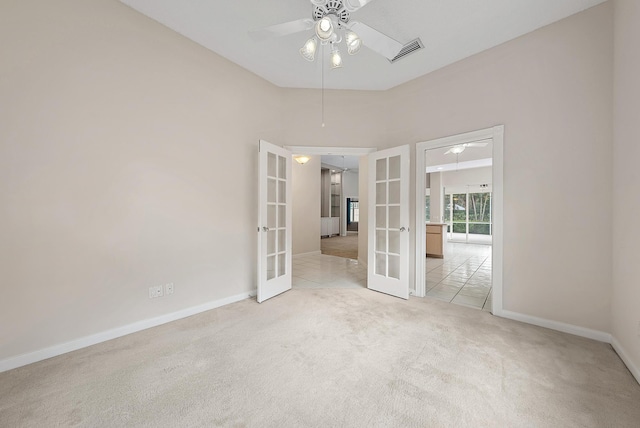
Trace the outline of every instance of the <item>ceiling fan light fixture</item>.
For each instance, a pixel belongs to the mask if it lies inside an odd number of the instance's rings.
[[[359,50],[362,44],[362,42],[358,35],[352,31],[348,31],[346,34],[346,42],[348,49],[348,51],[349,55],[353,55],[357,53]]]
[[[315,37],[313,37],[308,40],[307,41],[300,50],[300,54],[308,61],[314,61],[316,49],[317,49],[317,41]]]
[[[330,17],[326,16],[317,21],[315,28],[315,32],[318,38],[322,41],[327,41],[331,38],[334,33],[334,26],[333,22]]]
[[[342,66],[342,58],[339,50],[334,46],[331,53],[330,60],[331,68],[334,69],[341,68]]]
[[[465,146],[455,146],[450,149],[450,151],[451,153],[456,154],[460,154],[465,151]]]

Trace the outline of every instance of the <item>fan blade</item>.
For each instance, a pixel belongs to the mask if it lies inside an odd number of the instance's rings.
[[[359,36],[363,44],[369,48],[391,60],[398,54],[403,47],[401,43],[360,22],[352,22],[348,27]]]
[[[312,29],[314,20],[306,18],[270,26],[257,30],[250,31],[249,34],[254,41],[261,41],[267,39],[283,36],[303,31]]]
[[[488,143],[492,141],[492,139],[491,138],[487,138],[489,139],[478,140],[467,143],[464,143],[463,146],[468,147],[483,147],[487,146]]]
[[[447,150],[444,154],[446,154],[444,155],[452,153],[452,150],[451,149]]]
[[[353,12],[363,7],[367,4],[374,0],[344,0],[344,6],[347,11],[352,12]]]

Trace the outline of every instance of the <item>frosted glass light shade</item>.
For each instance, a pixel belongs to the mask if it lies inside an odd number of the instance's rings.
[[[305,155],[297,155],[299,156],[294,156],[295,161],[302,165],[306,164],[310,159],[310,157]]]
[[[356,54],[359,50],[362,44],[362,42],[360,38],[354,32],[350,31],[349,30],[346,34],[346,43],[348,48],[348,52],[351,56],[352,55]]]
[[[465,146],[455,146],[450,149],[450,152],[454,154],[459,154],[461,153],[465,150]]]
[[[317,49],[317,41],[314,36],[308,40],[307,41],[300,50],[300,53],[303,57],[304,58],[309,61],[314,61],[316,49]]]
[[[334,26],[332,20],[326,16],[317,21],[315,27],[315,31],[318,38],[322,41],[328,41],[334,33]]]
[[[341,68],[342,66],[342,59],[340,53],[338,49],[333,49],[331,53],[330,59],[331,67],[332,69]]]

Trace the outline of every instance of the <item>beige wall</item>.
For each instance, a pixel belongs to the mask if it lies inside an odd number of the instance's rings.
[[[637,269],[640,252],[638,244],[640,240],[640,233],[634,222],[640,217],[640,201],[638,197],[640,186],[640,169],[638,165],[640,158],[640,140],[638,129],[640,118],[640,53],[638,45],[640,38],[640,3],[636,0],[615,0],[615,84],[613,168],[614,174],[613,213],[613,290],[612,313],[612,333],[626,351],[627,357],[635,367],[637,378],[640,374],[640,304],[640,288]]]
[[[56,2],[2,2],[0,8],[0,56],[6,66],[0,69],[0,263],[4,291],[0,304],[0,332],[0,360],[176,310],[250,291],[255,287],[255,268],[258,140],[262,138],[279,145],[312,146],[389,147],[505,124],[505,309],[609,332],[612,263],[606,249],[611,248],[613,17],[611,4],[607,3],[386,92],[326,91],[325,127],[321,128],[320,91],[279,89],[113,0],[63,0]],[[633,276],[629,267],[617,267],[614,325],[637,357],[630,325]],[[619,147],[634,151],[630,120],[618,113]],[[147,287],[168,282],[175,283],[175,295],[149,301]],[[359,191],[363,218],[359,227],[365,232],[367,190],[361,178]],[[629,75],[619,72],[618,92],[637,90]],[[619,96],[617,106],[635,108],[638,100]],[[634,245],[619,233],[615,242],[632,251]],[[623,25],[618,37],[636,36],[636,29]],[[367,233],[359,233],[360,249],[366,249]],[[616,157],[617,166],[629,166],[624,154]],[[636,59],[618,59],[622,66],[638,64]],[[360,176],[367,177],[366,161],[360,163]],[[638,180],[631,175],[630,192]]]
[[[321,222],[320,218],[321,192],[321,156],[310,156],[310,160],[306,164],[301,165],[294,161],[292,171],[293,200],[292,208],[293,212],[292,216],[292,251],[294,255],[320,251],[320,242]]]
[[[2,288],[0,307],[0,360],[210,301],[249,292],[255,288],[258,141],[261,137],[277,144],[284,137],[281,129],[282,91],[263,80],[113,0],[62,0],[54,2],[36,1],[4,1],[0,3],[0,130],[0,265]],[[149,300],[148,286],[175,283],[175,295]]]
[[[285,144],[293,146],[344,147],[378,147],[391,144],[385,133],[387,118],[385,114],[387,101],[384,93],[367,91],[347,91],[327,90],[325,96],[325,127],[322,127],[321,102],[321,94],[320,90],[284,89],[284,107],[283,111],[284,123]]]
[[[448,187],[457,187],[469,185],[492,184],[492,167],[480,167],[478,168],[474,168],[455,171],[447,171],[443,172],[443,186]]]
[[[611,260],[609,256],[593,250],[611,245],[610,213],[612,106],[612,7],[607,3],[425,76],[381,94],[384,101],[384,127],[371,123],[367,131],[377,134],[370,139],[380,148],[413,143],[501,124],[505,124],[505,259],[504,263],[505,309],[512,311],[602,331],[609,331]],[[577,213],[568,222],[566,213]],[[598,204],[593,204],[593,195],[597,195]],[[293,131],[287,125],[287,136]],[[369,107],[372,115],[378,111]]]
[[[611,259],[607,249],[611,246],[611,171],[612,99],[612,4],[606,3],[388,91],[385,97],[389,107],[389,146],[412,143],[505,124],[504,158],[504,307],[508,310],[607,332],[610,327],[610,301]]]

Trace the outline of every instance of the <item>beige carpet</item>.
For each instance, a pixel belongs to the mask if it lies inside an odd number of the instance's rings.
[[[401,300],[367,290],[293,290],[262,304],[248,300],[22,368],[0,374],[0,427],[99,426],[191,427],[196,426],[299,427],[458,427],[462,426],[539,427],[638,427],[640,420],[640,388],[609,345],[494,317],[488,313],[427,299]]]
[[[321,239],[321,253],[323,254],[358,260],[358,235],[348,235],[346,236],[338,236]]]

